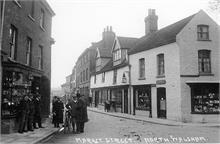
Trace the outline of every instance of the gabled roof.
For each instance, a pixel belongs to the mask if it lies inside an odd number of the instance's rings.
[[[136,45],[135,45],[133,49],[130,49],[129,54],[134,54],[143,51],[147,50],[161,46],[166,45],[171,43],[176,42],[176,36],[186,25],[194,16],[196,14],[194,14],[177,22],[159,30],[156,32],[146,36],[144,36],[138,40]]]
[[[129,49],[134,47],[138,39],[138,38],[124,37],[117,37],[120,44],[121,48],[128,48]]]
[[[93,43],[94,46],[99,49],[101,59],[102,58],[104,57],[105,58],[111,58],[112,56],[111,52],[111,48],[107,47],[104,41],[105,40],[102,40],[96,43]],[[110,42],[108,43],[112,43],[113,46],[114,39],[110,39]]]

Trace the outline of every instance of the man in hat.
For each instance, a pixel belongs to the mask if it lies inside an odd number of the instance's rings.
[[[88,121],[87,108],[86,100],[85,100],[84,96],[81,96],[78,92],[77,94],[78,104],[77,109],[77,113],[78,113],[76,121],[77,121],[77,132],[79,133],[83,133],[84,131],[84,123]]]
[[[76,95],[74,94],[72,94],[72,101],[69,102],[66,106],[66,108],[70,111],[72,124],[73,132],[74,133],[76,133],[78,128],[77,127],[77,120],[79,113],[77,110],[78,105],[78,101]]]

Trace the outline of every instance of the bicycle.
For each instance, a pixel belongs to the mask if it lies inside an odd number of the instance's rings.
[[[71,132],[71,115],[70,110],[66,110],[65,112],[65,116],[64,127],[64,133]]]

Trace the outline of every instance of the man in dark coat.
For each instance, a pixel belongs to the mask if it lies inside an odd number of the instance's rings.
[[[40,99],[41,99],[39,94],[35,94],[37,95],[34,95],[34,106],[35,112],[34,117],[33,126],[35,129],[38,128],[44,128],[41,123],[41,106]],[[36,124],[37,122],[38,126],[37,128]]]
[[[57,97],[55,97],[55,100],[53,104],[53,119],[54,127],[59,127],[59,124],[62,123],[63,123],[63,111],[64,107],[62,101]]]
[[[77,123],[77,132],[82,133],[84,132],[84,126],[85,122],[89,121],[88,120],[87,109],[87,104],[83,95],[82,97],[78,92],[77,95],[78,102],[77,109],[77,115],[76,119]]]
[[[68,102],[68,105],[67,103],[66,108],[70,111],[71,117],[72,126],[73,130],[73,133],[76,133],[77,131],[77,125],[76,121],[78,113],[77,110],[78,105],[78,101],[76,95],[72,95],[72,100]],[[76,126],[76,130],[75,128]]]
[[[27,122],[29,111],[29,104],[28,99],[29,99],[27,95],[25,95],[21,100],[18,106],[18,115],[19,125],[18,132],[20,133],[27,132],[26,128],[27,126]]]
[[[33,123],[35,111],[34,103],[34,99],[32,94],[29,95],[29,101],[28,99],[29,105],[29,111],[30,109],[28,116],[28,120],[27,125],[28,131],[33,131]]]

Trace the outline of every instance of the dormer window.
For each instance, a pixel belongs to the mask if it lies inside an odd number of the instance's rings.
[[[207,25],[198,25],[197,28],[197,37],[198,41],[204,41],[209,40],[209,26]]]
[[[113,53],[113,57],[114,61],[120,60],[121,58],[121,50],[119,49],[115,50]]]

